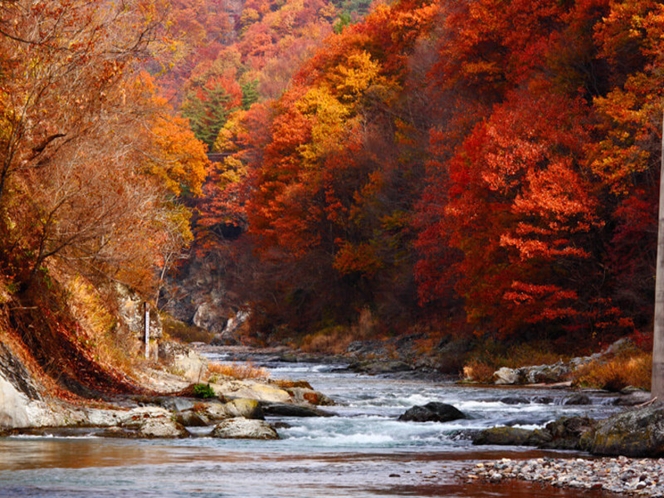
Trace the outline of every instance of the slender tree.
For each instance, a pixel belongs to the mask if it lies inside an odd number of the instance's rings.
[[[651,394],[653,398],[664,399],[664,201],[664,173],[664,139],[664,119],[663,117],[662,132],[662,160],[660,175],[660,193],[658,239],[655,305],[653,354],[652,365]]]

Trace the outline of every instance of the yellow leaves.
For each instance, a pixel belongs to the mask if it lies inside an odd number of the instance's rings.
[[[206,177],[209,164],[205,150],[205,146],[193,136],[186,120],[168,115],[162,115],[156,119],[152,130],[156,155],[150,158],[150,172],[162,181],[165,187],[175,195],[180,195],[184,187],[195,195],[202,195],[202,185]]]
[[[246,178],[248,171],[246,166],[240,160],[232,156],[230,156],[225,158],[220,169],[220,180],[219,187],[223,189],[226,185],[237,183]]]
[[[623,89],[617,88],[604,97],[595,99],[595,105],[600,115],[604,117],[605,137],[592,148],[590,167],[599,175],[615,195],[625,195],[629,190],[634,174],[646,171],[656,163],[647,144],[659,134],[658,127],[662,110],[662,98],[664,98],[664,88],[657,78],[649,78],[644,74],[638,74],[629,78]],[[653,89],[653,84],[658,86]]]
[[[170,203],[166,216],[166,225],[163,227],[166,233],[170,234],[171,238],[176,240],[178,247],[180,244],[187,245],[194,240],[191,230],[191,217],[192,215],[188,208],[180,204]]]
[[[213,149],[216,152],[233,152],[237,151],[238,147],[234,140],[241,133],[245,133],[248,131],[244,123],[244,121],[247,115],[247,111],[241,110],[237,110],[231,114],[224,125],[219,132],[218,136],[214,144]]]
[[[299,146],[298,150],[302,158],[310,165],[315,164],[317,160],[334,151],[340,151],[344,147],[341,138],[346,129],[347,121],[351,115],[351,111],[348,106],[344,105],[332,95],[326,87],[311,88],[296,104],[296,109],[305,115],[309,116],[312,122],[311,131],[311,140]]]
[[[349,56],[344,64],[338,65],[329,78],[331,86],[335,90],[342,100],[352,101],[361,96],[371,85],[378,84],[385,84],[385,78],[380,76],[381,66],[377,61],[373,61],[370,54],[366,50]]]

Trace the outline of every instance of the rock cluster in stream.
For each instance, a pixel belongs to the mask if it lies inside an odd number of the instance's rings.
[[[481,480],[493,482],[500,482],[507,479],[514,479],[541,483],[558,487],[597,490],[628,495],[655,497],[664,497],[664,459],[631,459],[624,457],[591,460],[585,459],[560,459],[544,458],[525,460],[504,459],[497,461],[480,462],[470,471],[463,471],[460,476],[470,482]]]

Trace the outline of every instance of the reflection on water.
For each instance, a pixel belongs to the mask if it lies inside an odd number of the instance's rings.
[[[570,498],[579,496],[577,492],[546,488],[528,483],[490,485],[481,483],[467,484],[458,481],[455,473],[466,467],[470,461],[505,457],[526,458],[561,455],[557,453],[536,451],[518,451],[510,453],[504,451],[426,452],[293,453],[278,451],[257,452],[231,448],[226,442],[206,439],[197,440],[200,444],[171,442],[107,440],[95,438],[80,439],[11,438],[0,440],[0,496],[33,497],[226,497],[293,498],[345,497],[366,498],[404,496],[427,497],[439,496],[458,497],[557,497]],[[603,496],[599,494],[583,494],[589,498]]]

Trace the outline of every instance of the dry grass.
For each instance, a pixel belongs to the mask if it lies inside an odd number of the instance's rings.
[[[595,361],[577,370],[575,374],[574,385],[604,389],[611,391],[618,391],[626,387],[631,386],[648,390],[650,389],[652,369],[652,354],[635,349],[627,351],[622,351],[612,357]]]
[[[475,352],[471,354],[470,358],[463,367],[463,375],[465,379],[483,383],[493,383],[493,373],[500,368],[505,367],[516,369],[522,367],[540,365],[550,365],[561,361],[568,361],[569,357],[555,352],[551,346],[544,342],[532,344],[520,344],[507,347],[494,341],[488,340],[476,348]]]
[[[81,327],[77,332],[76,338],[81,346],[92,353],[95,361],[103,365],[109,365],[126,373],[131,373],[133,369],[133,361],[131,357],[131,338],[118,333],[116,326],[116,318],[110,313],[104,300],[96,288],[82,277],[78,276],[66,280],[66,289],[68,293],[68,301],[72,315]]]
[[[344,353],[352,342],[364,340],[373,336],[376,326],[376,321],[369,309],[363,309],[360,313],[357,324],[349,327],[345,326],[337,326],[329,327],[315,333],[305,336],[300,343],[299,347],[302,351],[311,353],[332,354],[340,354]]]
[[[242,364],[238,363],[225,364],[213,363],[208,363],[208,371],[210,375],[210,380],[212,383],[215,376],[222,376],[229,377],[240,380],[250,379],[265,380],[269,378],[269,372],[265,369],[261,367],[255,367],[250,361]]]
[[[305,352],[314,353],[340,354],[346,351],[348,347],[356,338],[349,328],[345,327],[331,327],[304,337],[300,345],[300,349]]]
[[[493,374],[496,370],[495,367],[487,363],[477,360],[472,360],[463,367],[463,373],[464,379],[487,384],[493,382]]]

